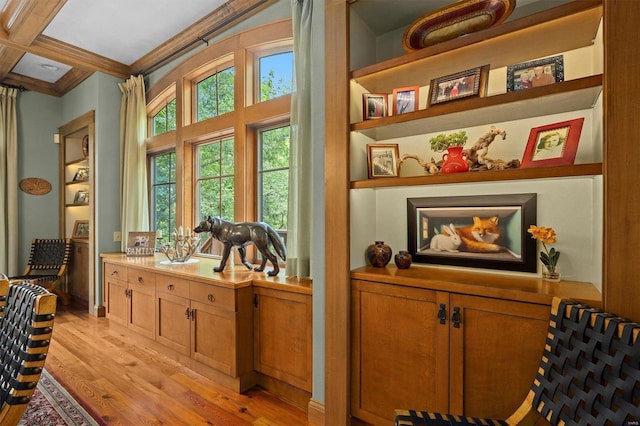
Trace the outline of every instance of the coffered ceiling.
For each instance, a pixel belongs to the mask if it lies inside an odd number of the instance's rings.
[[[200,45],[216,34],[246,18],[274,0],[190,0],[186,2],[170,0],[0,0],[0,84],[8,85],[56,96],[62,96],[97,71],[125,79],[132,75],[147,74],[174,58],[176,52],[182,54]]]

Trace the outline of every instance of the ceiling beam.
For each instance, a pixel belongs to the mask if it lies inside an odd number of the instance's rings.
[[[33,40],[47,27],[66,2],[66,0],[49,0],[45,1],[37,0],[8,0],[6,7],[0,22],[8,32],[8,38],[20,45],[30,45]]]
[[[36,79],[13,73],[9,73],[6,77],[2,79],[2,84],[4,84],[16,87],[23,88],[27,90],[54,96],[62,96],[56,90],[54,84],[41,80]]]

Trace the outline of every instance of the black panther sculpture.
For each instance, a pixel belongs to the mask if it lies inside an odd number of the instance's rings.
[[[237,247],[242,262],[248,269],[260,272],[264,270],[267,260],[271,262],[274,269],[266,273],[270,276],[275,276],[279,273],[279,269],[277,256],[269,250],[269,242],[273,246],[277,254],[284,260],[286,260],[286,249],[283,241],[273,228],[269,225],[263,222],[246,222],[236,223],[227,221],[219,217],[213,217],[209,216],[198,225],[193,231],[197,233],[206,232],[211,233],[211,236],[222,243],[224,247],[221,261],[219,266],[214,268],[214,272],[223,272],[232,247]],[[246,246],[250,244],[254,244],[260,252],[262,256],[262,262],[260,266],[253,268],[252,264],[246,260]]]

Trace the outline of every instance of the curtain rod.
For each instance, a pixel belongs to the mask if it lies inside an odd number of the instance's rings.
[[[24,92],[29,90],[24,87],[25,86],[16,86],[4,83],[0,83],[0,86],[12,89],[16,89],[20,92]]]
[[[167,62],[172,58],[190,48],[197,43],[205,43],[208,45],[207,37],[225,27],[234,21],[270,0],[263,0],[256,3],[250,7],[244,10],[240,13],[234,14],[224,20],[214,27],[178,49],[170,53],[144,69],[135,74],[141,74],[145,76]]]

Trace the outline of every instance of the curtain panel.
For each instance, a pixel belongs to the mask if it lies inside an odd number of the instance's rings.
[[[17,152],[18,148],[17,133],[17,117],[16,106],[18,89],[12,88],[0,87],[0,207],[2,211],[0,218],[0,272],[12,276],[19,274],[18,267],[18,173]]]

